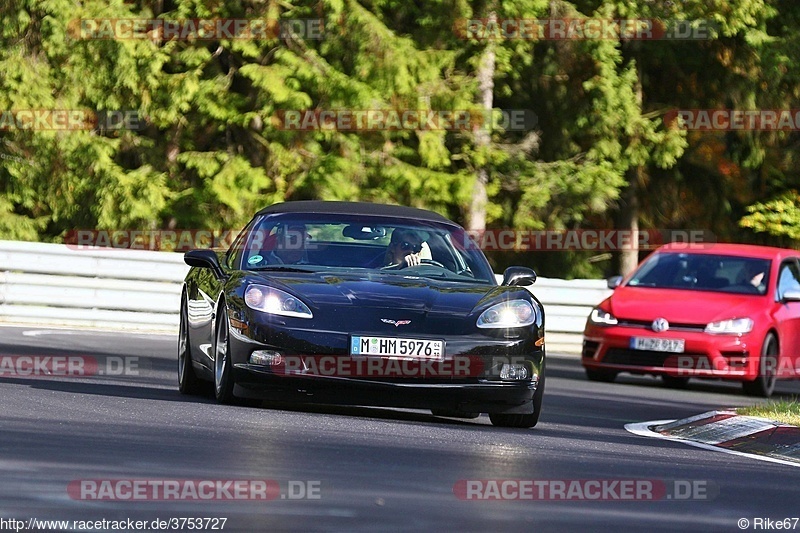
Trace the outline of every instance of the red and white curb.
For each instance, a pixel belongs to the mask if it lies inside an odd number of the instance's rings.
[[[800,427],[783,424],[769,419],[738,415],[733,411],[711,411],[696,416],[677,420],[663,420],[626,424],[624,429],[636,435],[678,442],[705,449],[796,467],[800,467]]]

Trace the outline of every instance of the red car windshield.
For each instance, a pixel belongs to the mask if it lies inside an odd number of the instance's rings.
[[[645,287],[679,289],[762,295],[766,294],[771,261],[766,259],[721,255],[681,253],[657,253],[644,262],[631,278],[626,285],[632,287]]]

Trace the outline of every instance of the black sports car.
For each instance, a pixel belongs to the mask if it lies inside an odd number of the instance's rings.
[[[195,250],[185,253],[185,262],[192,267],[186,277],[181,298],[179,344],[179,389],[184,394],[199,394],[205,389],[203,381],[213,382],[218,402],[245,404],[263,400],[430,409],[435,415],[473,418],[487,412],[494,426],[533,427],[540,416],[545,380],[544,312],[542,306],[525,287],[537,279],[533,269],[508,267],[499,286],[486,258],[462,227],[433,212],[412,208],[362,203],[301,201],[276,204],[257,213],[226,252]]]

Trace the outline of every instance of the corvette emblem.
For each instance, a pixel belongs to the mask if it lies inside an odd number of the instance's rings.
[[[381,321],[385,323],[394,325],[396,327],[403,325],[411,324],[411,320],[394,320],[382,318]]]

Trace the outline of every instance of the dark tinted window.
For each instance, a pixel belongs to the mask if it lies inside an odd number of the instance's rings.
[[[628,282],[628,286],[682,289],[762,295],[766,293],[771,261],[762,259],[720,255],[681,253],[657,253],[650,257],[638,270]]]
[[[406,253],[416,253],[431,262],[413,268],[413,275],[465,281],[478,281],[495,284],[494,274],[482,253],[465,232],[460,227],[434,222],[359,215],[311,214],[293,214],[285,213],[258,217],[248,228],[247,235],[236,246],[242,250],[232,252],[241,256],[241,268],[253,270],[290,266],[307,270],[330,270],[340,268],[361,268],[380,271],[391,265],[399,250]],[[398,269],[397,273],[411,273],[406,269]]]

